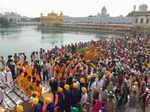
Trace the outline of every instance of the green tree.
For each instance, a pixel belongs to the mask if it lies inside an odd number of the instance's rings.
[[[8,25],[9,23],[9,21],[4,17],[0,17],[0,24],[3,25]]]
[[[31,21],[36,22],[40,22],[40,17],[35,17],[37,18],[32,18]]]

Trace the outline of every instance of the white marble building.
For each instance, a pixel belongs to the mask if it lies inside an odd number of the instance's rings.
[[[21,22],[21,16],[19,14],[12,12],[5,12],[4,16],[8,19],[8,21],[15,24],[19,22]]]
[[[81,23],[96,24],[132,24],[133,22],[133,17],[125,17],[121,16],[115,17],[110,17],[108,13],[107,15],[107,10],[105,6],[104,6],[101,11],[101,15],[99,12],[96,16],[82,17],[71,17],[65,16],[64,18],[64,22],[67,23]]]
[[[148,10],[148,6],[144,4],[142,5],[140,5],[138,10],[136,12],[136,7],[135,10],[133,13],[134,20],[133,24],[139,26],[150,26],[150,10]]]

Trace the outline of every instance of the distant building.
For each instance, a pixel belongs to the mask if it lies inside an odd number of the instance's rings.
[[[59,15],[55,14],[57,13],[52,12],[50,14],[49,12],[47,16],[43,16],[42,12],[40,18],[41,25],[42,23],[43,25],[46,24],[63,24],[64,23],[63,20],[63,13],[62,13]]]
[[[94,23],[99,24],[132,24],[133,22],[133,18],[131,17],[118,16],[116,17],[110,17],[108,13],[107,15],[107,10],[105,6],[104,6],[101,11],[101,14],[98,14],[95,19],[96,19],[94,22]]]
[[[14,23],[15,24],[19,22],[21,22],[21,16],[19,14],[12,12],[5,12],[4,17],[6,17],[10,23]]]
[[[133,9],[132,13],[131,11],[127,16],[121,16],[113,17],[109,16],[109,13],[108,15],[107,10],[105,6],[101,9],[101,13],[98,13],[98,14],[94,16],[82,17],[75,17],[63,16],[63,14],[57,15],[58,14],[51,12],[53,13],[49,13],[46,17],[45,15],[44,17],[42,13],[40,19],[41,20],[41,24],[59,24],[68,23],[72,23],[77,24],[75,23],[84,24],[118,24],[135,25],[150,26],[150,10],[148,10],[148,6],[146,5],[141,5],[140,4],[139,9],[140,10],[136,11],[136,7],[134,4]]]
[[[94,21],[93,21],[95,17],[74,17],[64,16],[64,23],[85,23],[92,24],[93,23],[94,25]]]
[[[133,22],[133,17],[125,17],[121,16],[115,17],[110,17],[108,13],[107,15],[107,10],[105,6],[104,6],[101,11],[101,13],[99,13],[95,16],[83,17],[74,17],[64,16],[64,23],[84,23],[88,24],[86,23],[91,24],[132,24]]]
[[[135,10],[133,13],[134,20],[133,24],[139,26],[150,26],[150,10],[148,10],[148,6],[144,4],[142,5],[140,5],[138,11]]]

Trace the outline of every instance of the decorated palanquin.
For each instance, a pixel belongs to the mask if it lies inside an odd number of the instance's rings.
[[[84,53],[84,57],[86,60],[90,60],[97,59],[100,54],[100,52],[97,52],[97,47],[93,44],[92,44],[89,49],[85,52]]]

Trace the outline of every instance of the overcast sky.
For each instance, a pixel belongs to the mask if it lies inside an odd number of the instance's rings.
[[[22,15],[23,16],[36,17],[40,16],[40,13],[43,12],[45,16],[48,12],[49,12],[53,11],[57,13],[59,13],[62,11],[64,15],[66,15],[76,17],[82,17],[91,15],[95,15],[100,12],[103,6],[106,6],[108,13],[112,16],[124,15],[124,16],[133,10],[133,5],[137,5],[137,9],[140,4],[147,4],[149,7],[150,10],[150,0],[0,0],[0,12],[11,11],[16,12]]]

